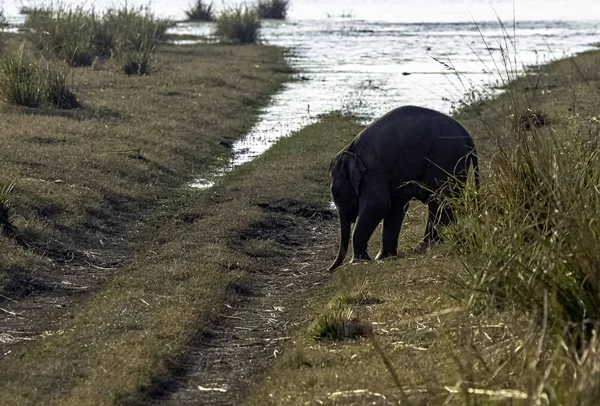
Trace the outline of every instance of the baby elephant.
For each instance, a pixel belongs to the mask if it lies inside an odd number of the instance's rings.
[[[429,215],[424,241],[428,243],[439,240],[437,227],[446,225],[453,221],[453,214],[450,208],[445,206],[441,198],[447,188],[441,189],[449,179],[466,182],[469,168],[473,163],[477,187],[479,183],[478,162],[474,142],[468,133],[457,121],[442,113],[421,107],[405,106],[393,110],[374,122],[360,133],[341,151],[332,159],[330,170],[332,195],[339,214],[341,231],[338,256],[328,270],[336,269],[343,261],[347,251],[350,237],[351,223],[355,223],[353,238],[354,260],[368,259],[367,244],[376,227],[383,219],[382,247],[376,259],[397,255],[398,236],[410,200],[417,199],[429,205]]]

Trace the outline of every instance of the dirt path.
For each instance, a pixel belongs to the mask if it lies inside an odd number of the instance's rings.
[[[285,255],[272,258],[256,258],[258,266],[241,281],[229,287],[236,293],[229,302],[224,304],[220,312],[220,318],[214,322],[210,329],[200,332],[191,343],[188,355],[171,382],[167,382],[149,403],[158,405],[239,404],[244,398],[248,388],[260,380],[271,363],[281,352],[292,331],[305,322],[299,312],[316,293],[319,286],[328,280],[331,275],[325,270],[331,259],[332,246],[337,234],[337,222],[329,210],[295,208],[293,213],[280,207],[264,206],[269,222],[265,224],[280,225],[273,227],[255,227],[246,231],[251,238],[276,240]],[[244,250],[244,241],[240,241],[239,249]]]

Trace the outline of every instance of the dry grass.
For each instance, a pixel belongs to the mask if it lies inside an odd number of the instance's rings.
[[[3,358],[0,404],[68,402],[67,398],[75,399],[72,404],[108,404],[135,397],[166,369],[166,360],[176,355],[187,338],[222,295],[223,287],[233,274],[221,261],[222,248],[209,243],[208,236],[194,224],[175,220],[175,207],[188,207],[203,211],[212,198],[180,187],[194,175],[204,173],[227,158],[231,152],[226,146],[246,132],[255,121],[259,110],[287,77],[282,51],[274,48],[207,45],[158,48],[156,55],[157,70],[153,76],[125,77],[109,65],[75,69],[73,81],[84,108],[66,112],[50,108],[27,109],[3,105],[0,111],[0,130],[4,147],[0,152],[0,186],[15,184],[10,194],[10,219],[27,248],[4,236],[0,236],[0,279],[6,296],[20,301],[68,281],[82,281],[95,287],[108,275],[101,268],[116,268],[120,261],[105,263],[115,255],[122,258],[138,243],[144,243],[145,250],[118,272],[119,276],[101,293],[88,300],[79,297],[77,309],[59,326],[37,326],[52,330],[30,346],[11,349],[11,355]],[[147,235],[161,235],[149,243]],[[213,259],[205,264],[203,254]],[[222,241],[222,235],[215,235],[215,241]],[[187,251],[191,256],[179,261]],[[160,234],[155,228],[164,223]]]

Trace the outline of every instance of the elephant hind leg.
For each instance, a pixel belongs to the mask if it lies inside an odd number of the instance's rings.
[[[403,199],[399,200],[395,200],[390,211],[385,217],[383,222],[382,237],[382,247],[376,258],[377,259],[381,259],[393,256],[397,256],[398,239],[402,224],[409,205],[409,200]]]
[[[424,239],[424,243],[429,244],[441,242],[441,238],[439,234],[439,228],[450,225],[455,219],[453,210],[446,204],[441,203],[437,200],[433,200],[428,203],[429,210],[428,219]]]

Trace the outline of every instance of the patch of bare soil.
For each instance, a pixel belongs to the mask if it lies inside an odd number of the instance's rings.
[[[259,204],[265,213],[265,220],[255,223],[230,244],[247,255],[253,253],[256,257],[255,266],[248,270],[244,278],[229,286],[231,293],[230,300],[224,304],[212,326],[198,333],[191,343],[182,363],[173,369],[171,380],[163,383],[152,393],[147,403],[157,405],[238,404],[244,399],[248,389],[262,378],[270,364],[281,352],[292,331],[305,322],[300,311],[311,297],[316,295],[320,285],[327,281],[331,275],[326,269],[332,259],[332,254],[338,230],[333,212],[325,208],[309,206],[296,201],[282,201],[275,203]],[[252,247],[253,243],[262,240],[276,244],[275,255],[258,254]]]

